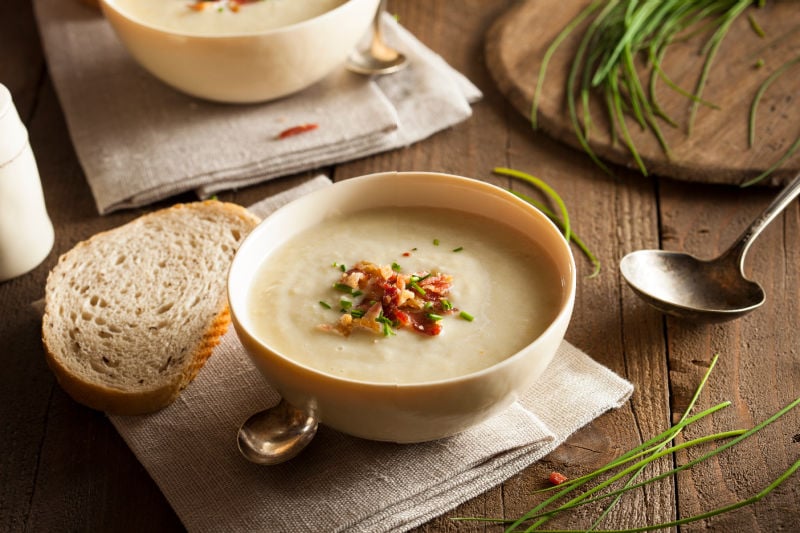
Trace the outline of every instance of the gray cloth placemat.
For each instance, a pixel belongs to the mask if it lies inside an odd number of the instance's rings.
[[[76,151],[100,213],[148,204],[193,189],[202,197],[221,191],[346,161],[414,143],[470,117],[470,103],[482,98],[479,90],[389,16],[385,17],[385,36],[412,60],[408,69],[373,81],[340,68],[315,86],[293,96],[263,104],[229,105],[208,102],[178,93],[148,74],[132,60],[100,13],[74,0],[33,0],[49,68]],[[284,139],[277,137],[282,130],[304,123],[318,124],[317,130]]]
[[[604,412],[622,405],[632,394],[633,386],[565,341],[539,382],[505,412],[454,437],[427,443],[406,445],[374,442],[347,436],[322,425],[315,439],[300,456],[286,464],[268,467],[251,464],[239,455],[236,443],[237,428],[250,414],[278,402],[278,394],[266,384],[245,353],[231,327],[199,375],[172,405],[152,415],[132,417],[110,416],[111,421],[158,485],[189,532],[328,531],[375,532],[404,531],[423,523],[480,494],[525,469],[561,444],[568,436]],[[253,212],[263,217],[294,198],[331,183],[321,176],[250,207]]]

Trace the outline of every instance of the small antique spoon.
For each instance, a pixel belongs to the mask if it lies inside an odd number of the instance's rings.
[[[750,246],[766,226],[800,194],[800,175],[798,175],[741,235],[730,248],[713,260],[702,260],[685,253],[656,250],[642,250],[630,253],[621,259],[620,268],[623,276],[634,291],[648,303],[664,313],[683,318],[710,321],[722,321],[737,318],[759,307],[765,300],[765,293],[759,284],[744,278],[744,261]]]
[[[348,59],[347,64],[348,69],[359,74],[370,75],[380,75],[393,73],[402,69],[408,64],[407,58],[401,53],[385,44],[382,37],[381,19],[386,7],[386,0],[382,0],[373,20],[373,30],[371,43],[368,49],[354,51]]]
[[[292,459],[308,445],[316,434],[318,423],[315,408],[299,409],[282,399],[277,405],[254,414],[243,423],[238,432],[238,447],[243,456],[251,462],[264,465],[275,465]]]

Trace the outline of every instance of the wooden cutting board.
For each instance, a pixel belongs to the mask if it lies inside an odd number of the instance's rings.
[[[703,97],[720,108],[700,107],[689,133],[690,102],[663,83],[658,84],[657,93],[662,107],[679,126],[674,128],[661,120],[660,125],[671,151],[668,158],[652,134],[643,130],[631,118],[627,121],[632,137],[649,173],[695,182],[740,184],[756,176],[776,162],[800,135],[800,63],[796,63],[773,83],[759,102],[756,125],[756,141],[752,147],[748,146],[749,109],[759,85],[784,63],[800,55],[800,3],[793,1],[769,1],[763,9],[750,8],[733,24],[712,65]],[[533,95],[545,51],[564,26],[588,4],[588,0],[523,0],[495,23],[487,35],[486,46],[487,65],[499,89],[525,117],[530,117]],[[540,128],[555,139],[579,147],[568,111],[564,90],[568,72],[585,24],[563,42],[550,61],[540,98],[538,118]],[[692,90],[699,76],[703,59],[700,38],[671,45],[664,61],[664,70],[681,87]],[[595,97],[591,105],[593,126],[589,135],[590,146],[604,160],[630,167],[636,165],[625,144],[612,139],[608,120],[601,102]],[[785,184],[800,170],[799,150],[762,184],[772,185]],[[751,25],[748,16],[752,17],[766,34],[761,38]]]

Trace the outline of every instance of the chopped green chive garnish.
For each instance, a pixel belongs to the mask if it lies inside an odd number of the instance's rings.
[[[439,321],[443,319],[444,317],[440,315],[432,313],[427,313],[427,316],[430,320],[435,321]]]
[[[352,295],[353,290],[350,286],[344,283],[338,282],[333,285],[333,287],[337,290],[342,292],[351,293]]]
[[[432,301],[426,301],[423,306],[425,309],[429,309],[433,308],[434,305]]]
[[[440,243],[439,239],[433,239],[433,242],[434,246],[438,246]]]
[[[319,301],[319,305],[324,308],[327,309],[331,309],[331,306],[327,303],[323,301]]]
[[[352,302],[348,300],[344,299],[341,299],[339,303],[342,311],[345,312],[352,307]]]
[[[470,322],[474,320],[474,316],[469,313],[465,311],[461,311],[459,315],[461,318]]]
[[[363,295],[363,292],[359,290],[354,290],[356,291],[352,291],[352,295],[353,297],[357,297]]]
[[[392,329],[393,322],[390,319],[382,315],[378,317],[377,316],[376,321],[382,324],[382,328],[384,336],[396,335]]]
[[[465,248],[462,246],[457,247],[459,248],[453,248],[454,253],[455,252],[459,252]]]
[[[442,308],[447,311],[452,310],[453,306],[449,300],[445,299],[441,299]]]
[[[365,311],[360,309],[351,309],[349,314],[355,318],[360,318],[364,316],[365,315]]]
[[[398,263],[394,262],[393,262],[391,266],[392,270],[396,272],[400,272],[401,271],[401,267]]]
[[[419,294],[423,296],[426,295],[426,291],[415,281],[411,281],[410,283],[410,287]]]

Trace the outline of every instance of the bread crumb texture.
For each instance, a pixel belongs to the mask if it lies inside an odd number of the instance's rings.
[[[197,374],[226,330],[230,321],[226,295],[226,278],[233,256],[246,235],[259,220],[239,205],[215,201],[178,205],[142,216],[123,226],[94,236],[62,255],[47,279],[43,336],[48,362],[63,388],[77,401],[95,409],[118,414],[139,414],[154,411],[170,404]]]

